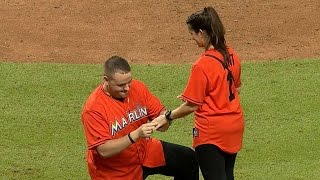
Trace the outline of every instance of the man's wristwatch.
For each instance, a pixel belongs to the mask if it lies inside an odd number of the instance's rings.
[[[173,111],[166,111],[165,116],[169,123],[170,125],[172,121],[173,120],[170,116],[172,112]]]

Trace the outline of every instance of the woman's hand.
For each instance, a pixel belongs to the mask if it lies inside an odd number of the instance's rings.
[[[166,119],[165,115],[161,115],[156,118],[151,121],[154,122],[157,124],[154,129],[154,130],[164,131],[164,129],[162,130],[161,127],[167,127],[165,130],[169,129],[168,128],[168,123],[169,124],[167,119]]]

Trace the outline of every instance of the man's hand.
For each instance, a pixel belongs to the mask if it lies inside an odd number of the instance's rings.
[[[157,125],[157,123],[155,122],[150,122],[146,123],[140,126],[140,128],[138,128],[139,132],[139,137],[142,138],[146,138],[151,136],[154,130]]]
[[[131,133],[132,138],[135,142],[136,141],[140,138],[149,138],[151,136],[157,125],[157,123],[152,121],[153,122],[148,122],[144,124],[143,124],[137,129],[132,132]]]

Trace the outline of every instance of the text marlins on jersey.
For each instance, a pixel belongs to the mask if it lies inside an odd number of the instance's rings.
[[[115,119],[115,122],[113,122],[111,128],[112,136],[114,136],[118,131],[123,129],[123,128],[129,124],[142,118],[148,115],[146,107],[138,107],[132,111],[128,112],[127,114],[127,118],[123,117],[121,117],[121,120]]]

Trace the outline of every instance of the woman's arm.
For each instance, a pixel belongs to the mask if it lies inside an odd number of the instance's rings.
[[[164,115],[161,115],[153,120],[153,122],[159,123],[158,124],[155,129],[158,129],[162,127],[162,126],[175,119],[181,118],[186,116],[197,110],[199,106],[195,104],[188,102],[184,102],[184,103],[179,106],[179,107],[172,111],[171,112],[170,116],[168,118]]]

